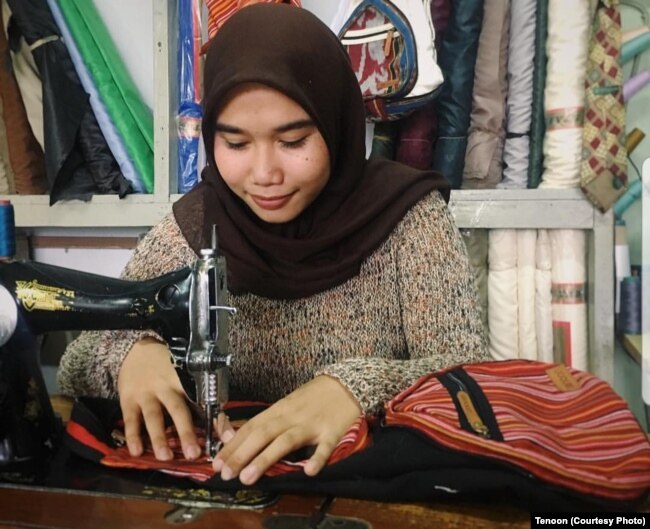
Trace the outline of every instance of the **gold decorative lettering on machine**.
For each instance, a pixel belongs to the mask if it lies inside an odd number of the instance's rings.
[[[70,305],[75,296],[74,291],[56,287],[39,284],[36,279],[31,281],[16,281],[16,297],[26,311],[40,310],[53,311],[68,311],[72,310]]]

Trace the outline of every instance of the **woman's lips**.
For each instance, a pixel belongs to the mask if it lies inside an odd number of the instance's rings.
[[[291,198],[292,194],[287,195],[271,197],[264,197],[255,195],[251,195],[252,200],[261,208],[267,210],[275,210],[280,209],[286,205]]]

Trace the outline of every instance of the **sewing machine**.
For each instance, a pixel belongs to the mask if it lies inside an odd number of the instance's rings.
[[[226,266],[224,257],[218,256],[216,235],[213,229],[212,247],[203,249],[195,265],[146,281],[127,281],[34,262],[18,262],[0,263],[0,467],[39,459],[50,451],[55,442],[60,428],[51,407],[39,364],[39,335],[47,331],[69,330],[154,329],[169,343],[174,365],[181,371],[190,375],[196,391],[191,397],[203,413],[206,431],[206,455],[213,458],[220,446],[212,439],[213,421],[228,398],[228,369],[231,357],[228,346],[228,316],[236,312],[234,308],[225,306],[226,290]]]

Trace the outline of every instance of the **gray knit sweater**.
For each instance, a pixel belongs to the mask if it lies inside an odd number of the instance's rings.
[[[275,300],[248,294],[230,296],[229,303],[237,308],[237,315],[230,322],[230,340],[232,353],[231,386],[239,397],[270,402],[277,400],[319,374],[327,374],[340,380],[358,400],[366,413],[373,413],[387,400],[406,388],[422,375],[445,366],[488,359],[475,284],[463,242],[439,193],[435,191],[411,208],[384,243],[363,263],[359,274],[339,286],[303,299]],[[111,397],[116,395],[118,374],[122,361],[134,342],[148,334],[138,331],[83,332],[67,349],[61,361],[58,377],[59,385],[64,394]],[[197,257],[182,235],[172,215],[168,215],[143,238],[123,272],[123,277],[131,279],[151,278],[191,264]]]

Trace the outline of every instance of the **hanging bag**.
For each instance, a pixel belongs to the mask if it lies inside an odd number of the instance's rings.
[[[338,35],[348,54],[361,88],[366,108],[366,116],[369,121],[390,121],[404,117],[433,99],[443,81],[442,73],[437,63],[434,42],[435,36],[430,9],[430,0],[351,0],[343,17],[345,21]]]

